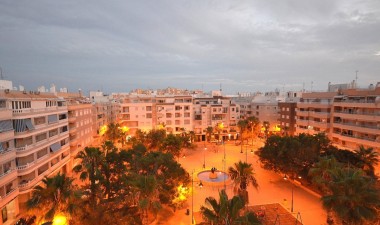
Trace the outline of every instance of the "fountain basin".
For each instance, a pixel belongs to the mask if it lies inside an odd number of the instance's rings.
[[[205,183],[218,184],[222,184],[229,179],[229,177],[227,173],[220,171],[218,171],[218,170],[213,173],[212,174],[211,170],[204,170],[206,171],[199,172],[197,175],[198,179]]]

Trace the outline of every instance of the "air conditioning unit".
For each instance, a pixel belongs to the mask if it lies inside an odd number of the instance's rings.
[[[33,91],[29,91],[30,95],[31,94],[35,93]]]
[[[9,93],[10,91],[10,89],[5,89],[5,93]]]
[[[25,90],[24,89],[23,94],[27,94],[27,91]]]

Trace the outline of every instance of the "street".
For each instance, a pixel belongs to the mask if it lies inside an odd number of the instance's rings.
[[[288,180],[284,180],[282,175],[277,174],[273,172],[262,169],[259,164],[258,158],[255,154],[251,153],[251,146],[243,146],[243,153],[240,153],[242,147],[236,146],[232,140],[224,145],[206,144],[207,150],[203,150],[205,146],[201,143],[198,143],[198,149],[194,150],[186,150],[184,158],[180,158],[179,161],[186,170],[192,175],[192,171],[194,171],[194,197],[192,201],[191,195],[187,202],[187,207],[190,211],[190,215],[185,215],[185,209],[177,211],[174,215],[168,222],[170,224],[191,224],[191,220],[192,202],[194,211],[199,213],[201,205],[204,205],[205,198],[211,196],[218,199],[218,191],[224,188],[224,184],[218,185],[205,185],[199,188],[199,181],[196,175],[201,171],[208,170],[215,166],[218,170],[225,171],[236,162],[240,160],[244,161],[247,159],[253,166],[255,170],[255,176],[258,182],[259,186],[258,190],[254,189],[251,184],[248,189],[249,195],[249,205],[267,204],[274,203],[279,203],[291,213],[292,191],[293,188],[293,213],[296,218],[298,214],[303,223],[307,225],[322,225],[326,224],[326,213],[323,209],[320,201],[318,197]],[[233,195],[233,187],[232,182],[226,182],[226,191],[230,199]],[[226,155],[226,166],[224,166],[223,157],[224,159],[224,151]],[[263,144],[260,143],[254,146],[253,151]],[[202,168],[205,161],[205,169]]]

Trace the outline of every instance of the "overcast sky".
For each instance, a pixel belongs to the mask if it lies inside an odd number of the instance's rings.
[[[307,89],[326,90],[328,82],[337,83],[347,83],[355,79],[355,74],[358,69],[358,84],[363,87],[380,81],[380,0],[317,0],[313,1],[297,0],[224,1],[220,0],[210,1],[177,0],[98,1],[67,0],[61,1],[41,0],[0,0],[0,65],[6,79],[13,81],[14,85],[24,85],[28,90],[43,85],[48,87],[53,83],[60,87],[67,87],[70,91],[83,90],[102,90],[106,92],[125,92],[137,88],[155,88],[176,87],[186,89],[216,90],[221,83],[224,93],[270,91],[276,88],[288,90],[300,90],[303,86]]]

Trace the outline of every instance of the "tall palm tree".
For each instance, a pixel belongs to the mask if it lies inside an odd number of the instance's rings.
[[[375,167],[379,162],[379,156],[378,152],[374,151],[374,150],[372,147],[366,148],[362,145],[361,146],[360,144],[359,149],[355,150],[355,153],[357,157],[358,157],[360,161],[359,163],[359,167],[363,169],[368,175],[373,176],[374,176]]]
[[[203,216],[207,221],[213,223],[211,224],[230,225],[236,224],[243,225],[251,225],[260,224],[260,223],[256,216],[251,212],[246,213],[242,216],[240,215],[241,211],[244,207],[244,202],[239,196],[235,196],[231,199],[229,199],[224,189],[219,192],[219,201],[212,197],[207,197],[205,200],[206,206],[201,206],[201,212]]]
[[[211,137],[213,133],[214,130],[212,126],[211,128],[210,126],[206,128],[206,134],[208,138],[208,141],[211,141]]]
[[[328,185],[330,192],[321,198],[324,208],[335,213],[337,217],[347,224],[365,224],[370,221],[377,219],[378,211],[380,208],[380,191],[375,186],[375,181],[364,174],[362,170],[354,168],[340,168],[331,173],[331,180]]]
[[[229,167],[228,171],[229,175],[234,182],[235,186],[234,189],[236,193],[236,190],[245,202],[245,204],[247,204],[249,199],[248,196],[247,188],[250,183],[253,187],[257,189],[258,187],[258,183],[254,175],[255,174],[252,165],[245,162],[239,161],[240,162],[234,164],[234,167]]]
[[[34,214],[37,215],[36,223],[40,223],[44,221],[52,221],[55,215],[62,214],[70,218],[70,216],[73,212],[75,208],[75,201],[80,198],[79,192],[75,191],[74,187],[72,183],[74,179],[68,177],[64,174],[59,173],[52,178],[46,177],[42,180],[43,186],[39,185],[34,188],[31,199],[27,200],[27,208],[32,211],[36,210],[39,212]],[[39,215],[43,215],[42,217]]]
[[[238,128],[239,126],[240,136],[240,140],[241,150],[241,154],[243,151],[242,147],[243,145],[243,135],[246,130],[248,126],[248,124],[247,120],[239,120],[237,124]]]
[[[98,183],[102,178],[100,167],[103,163],[104,159],[104,156],[100,149],[96,147],[86,147],[84,150],[79,152],[75,158],[76,159],[80,159],[81,163],[75,166],[72,170],[76,173],[80,173],[80,179],[83,181],[89,179],[90,183],[90,202],[95,205],[96,195],[99,187]]]
[[[247,118],[247,126],[248,124],[247,129],[248,127],[251,132],[251,136],[252,144],[253,145],[254,138],[257,134],[256,135],[254,134],[258,132],[260,122],[258,118],[254,116],[252,116]]]

